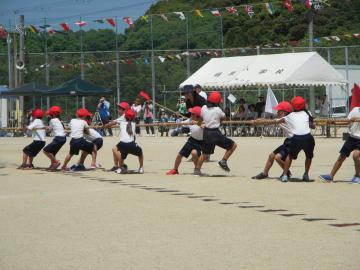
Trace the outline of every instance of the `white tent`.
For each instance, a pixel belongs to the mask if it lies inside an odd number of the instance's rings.
[[[347,82],[345,78],[337,71],[316,52],[305,52],[303,53],[292,53],[278,54],[232,57],[214,58],[209,61],[196,72],[181,84],[180,87],[189,84],[193,85],[198,84],[205,88],[220,88],[231,89],[246,86],[261,86],[288,85],[305,86],[336,85],[345,86]]]

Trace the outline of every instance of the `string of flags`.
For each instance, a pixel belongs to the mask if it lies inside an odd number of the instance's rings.
[[[242,14],[241,9],[243,9],[246,15],[252,18],[256,15],[254,8],[259,6],[267,12],[271,16],[276,15],[276,10],[273,4],[280,4],[290,12],[294,12],[294,7],[293,2],[297,1],[304,5],[307,9],[312,9],[316,11],[322,9],[326,6],[330,6],[329,0],[281,0],[265,3],[258,3],[226,7],[219,9],[201,10],[197,9],[187,13],[199,17],[204,17],[204,12],[209,12],[216,17],[222,17],[224,13],[238,16]],[[40,33],[39,27],[43,29],[49,34],[62,33],[68,33],[71,29],[71,24],[66,22],[60,22],[60,23],[51,25],[47,24],[47,25],[36,26],[32,24],[25,27],[32,33]],[[186,20],[185,12],[181,11],[176,11],[176,12],[148,15],[144,15],[139,18],[139,21],[149,22],[149,16],[154,17],[159,16],[164,22],[169,22],[172,14],[180,20]],[[92,22],[102,24],[106,23],[115,28],[117,27],[117,21],[113,18],[108,18],[104,19],[100,19],[92,20]],[[135,24],[131,17],[123,17],[122,21],[127,24],[130,29],[135,29]],[[89,23],[85,21],[80,20],[73,23],[81,29]],[[20,27],[16,26],[14,31],[21,31]],[[55,26],[60,26],[61,30],[54,30]],[[3,34],[0,28],[0,38]]]

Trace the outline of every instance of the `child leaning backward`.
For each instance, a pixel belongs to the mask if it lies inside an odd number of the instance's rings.
[[[275,160],[283,170],[284,168],[284,164],[289,152],[288,147],[293,136],[290,130],[285,123],[280,123],[280,126],[283,130],[286,138],[283,143],[270,154],[264,168],[263,172],[251,178],[254,179],[259,180],[267,178],[270,170]],[[273,110],[277,110],[277,114],[278,118],[282,118],[286,116],[293,111],[293,109],[290,103],[286,101],[281,101]],[[289,169],[288,174],[289,179],[291,174]],[[261,119],[257,119],[257,121],[261,121]],[[280,178],[283,176],[281,174]]]
[[[218,163],[221,168],[229,173],[230,170],[226,162],[235,150],[237,146],[235,142],[224,135],[220,132],[219,128],[222,120],[226,119],[225,113],[219,108],[219,104],[222,103],[221,93],[217,91],[212,91],[208,97],[208,103],[202,107],[201,112],[201,117],[204,123],[203,125],[204,129],[203,138],[202,153],[198,160],[197,164],[194,170],[194,175],[201,175],[201,168],[205,159],[210,155],[214,153],[215,146],[218,146],[226,150],[226,151],[222,159]]]
[[[183,157],[188,158],[190,153],[195,166],[196,167],[198,159],[201,155],[201,149],[203,142],[203,128],[197,124],[201,119],[201,107],[196,106],[188,110],[191,114],[191,118],[184,121],[181,123],[188,123],[197,122],[190,126],[190,136],[185,144],[178,154],[175,160],[174,168],[168,171],[166,175],[172,175],[179,174],[178,169],[180,165],[181,161]]]

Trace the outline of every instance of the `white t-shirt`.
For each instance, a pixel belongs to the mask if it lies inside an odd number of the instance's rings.
[[[84,138],[87,140],[92,142],[99,138],[103,138],[102,137],[95,129],[91,128],[89,128],[89,134],[84,134]]]
[[[284,136],[287,138],[292,138],[293,136],[293,134],[290,129],[287,125],[286,123],[281,123],[279,126],[283,129],[284,133]]]
[[[225,113],[218,107],[214,107],[208,108],[207,105],[204,105],[201,110],[201,116],[205,124],[205,127],[208,128],[218,128],[220,125],[221,118],[223,118],[225,117]]]
[[[72,119],[69,124],[69,126],[71,130],[70,137],[76,139],[83,138],[84,136],[84,129],[89,127],[85,120],[80,119],[76,118],[77,119]]]
[[[206,92],[202,91],[200,91],[199,94],[201,96],[206,100],[207,100],[207,96]]]
[[[133,135],[129,135],[126,130],[126,129],[128,122],[120,122],[120,135],[119,133],[120,138],[120,142],[129,143],[135,141],[135,123],[133,122],[131,122],[132,132],[133,130]]]
[[[40,119],[34,119],[32,123],[28,126],[27,127],[28,130],[32,130],[32,137],[34,141],[45,141],[46,133],[44,127],[45,127],[42,120]],[[43,129],[40,129],[41,128]]]
[[[122,122],[126,122],[125,116],[123,115],[118,118],[113,121],[117,122],[119,124]]]
[[[201,141],[203,140],[203,128],[202,128],[198,125],[194,124],[196,125],[191,125],[189,126],[190,132],[190,136],[195,139]],[[192,119],[186,119],[188,120],[184,121],[185,123],[189,123],[193,121]]]
[[[305,135],[310,133],[311,131],[309,125],[309,115],[304,111],[301,111],[297,112],[293,112],[284,117],[285,123],[291,133],[295,135]]]
[[[64,129],[63,125],[59,119],[58,118],[54,118],[50,120],[49,125],[50,128],[52,132],[53,136],[59,136],[63,137],[66,136],[66,133]]]
[[[351,124],[350,129],[350,136],[357,139],[360,139],[360,122],[355,122]],[[360,118],[360,107],[356,107],[352,109],[348,116],[348,120],[349,119],[356,117]]]

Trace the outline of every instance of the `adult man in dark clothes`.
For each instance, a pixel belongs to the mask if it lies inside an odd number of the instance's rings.
[[[265,106],[264,98],[263,96],[259,96],[258,98],[258,102],[255,105],[256,111],[258,115],[258,116],[260,119],[263,112],[264,112]]]
[[[186,96],[185,97],[186,107],[188,110],[193,107],[198,106],[202,107],[202,106],[206,105],[207,101],[194,90],[196,89],[192,86],[194,85],[185,85],[182,90],[182,95]],[[189,112],[185,115],[183,116],[190,117],[191,115],[191,113]]]

